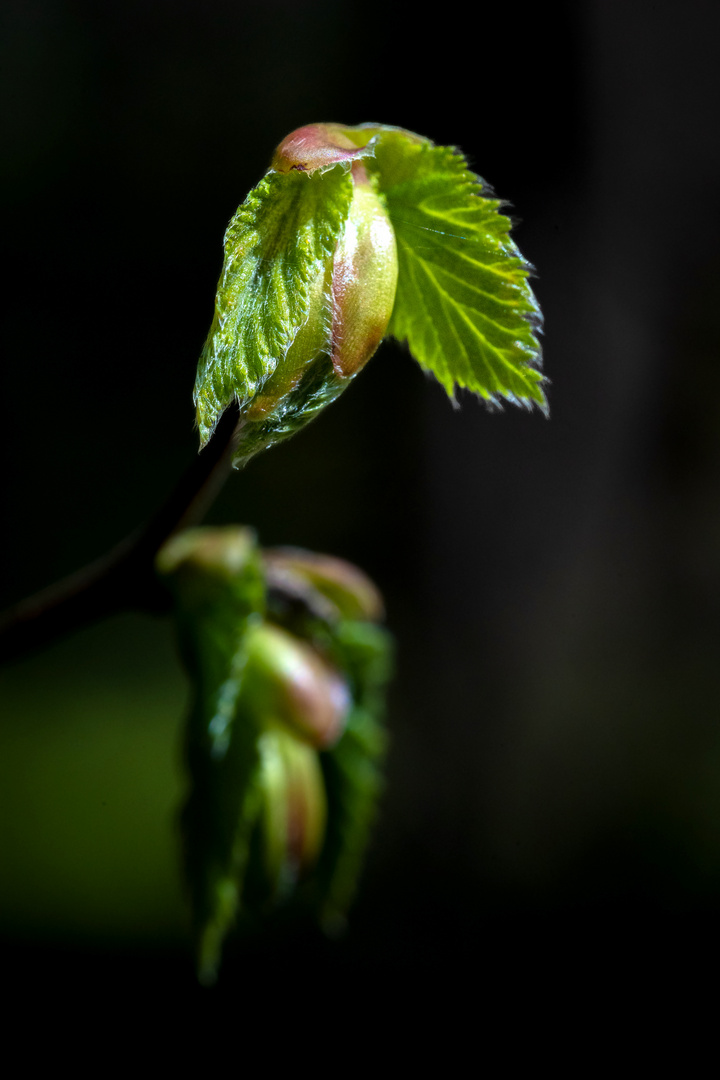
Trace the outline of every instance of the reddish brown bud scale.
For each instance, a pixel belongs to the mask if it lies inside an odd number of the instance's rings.
[[[395,236],[390,220],[380,198],[373,189],[363,164],[357,160],[352,166],[354,193],[345,227],[338,242],[333,261],[331,355],[334,370],[340,377],[349,378],[359,371],[376,350],[386,331],[392,311],[396,290],[398,269]]]
[[[288,398],[299,388],[312,363],[325,354],[333,364],[327,387],[335,380],[336,395],[373,355],[387,330],[394,304],[398,268],[395,235],[382,198],[377,193],[361,158],[369,152],[364,149],[379,128],[348,129],[336,124],[316,124],[297,129],[280,144],[273,158],[272,169],[279,173],[323,171],[344,163],[350,170],[353,187],[351,202],[334,251],[318,269],[309,291],[309,314],[284,357],[278,363],[274,372],[246,408],[244,420],[250,446],[253,442],[252,427],[286,422]]]
[[[310,124],[291,132],[278,146],[270,168],[281,185],[288,182],[301,200],[304,196],[297,173],[306,174],[316,193],[326,182],[329,201],[342,189],[342,216],[335,227],[335,247],[331,254],[316,256],[307,269],[303,291],[302,318],[285,353],[274,358],[274,371],[260,383],[244,407],[241,433],[236,446],[235,463],[247,461],[253,454],[294,434],[339,395],[373,355],[388,330],[395,302],[398,270],[396,239],[383,196],[378,193],[373,173],[365,166],[373,157],[376,137],[393,129],[367,124],[355,128],[334,124]],[[419,139],[408,132],[407,138]]]
[[[350,378],[360,370],[376,350],[385,333],[392,311],[397,281],[397,255],[394,232],[382,201],[374,189],[360,156],[377,129],[370,127],[352,130],[337,124],[313,124],[299,128],[284,139],[273,157],[272,166],[276,171],[287,172],[293,169],[310,172],[350,161],[354,192],[347,219],[330,264],[331,272],[330,298],[332,323],[329,349],[334,371],[340,378]],[[312,336],[307,330],[321,316],[316,300],[316,317],[311,316],[305,333],[289,352],[288,358],[309,352],[305,338]]]
[[[278,145],[272,160],[271,167],[279,172],[287,172],[293,169],[308,171],[330,167],[340,162],[350,160],[357,155],[359,145],[351,140],[341,125],[328,123],[307,125],[292,132]]]

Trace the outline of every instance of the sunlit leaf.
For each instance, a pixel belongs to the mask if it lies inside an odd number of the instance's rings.
[[[376,172],[396,235],[399,266],[397,292],[389,333],[407,344],[414,358],[437,377],[451,397],[457,386],[471,390],[496,405],[502,398],[519,404],[546,407],[540,370],[541,352],[536,334],[541,322],[540,310],[528,282],[530,269],[509,236],[510,220],[499,212],[500,203],[455,150],[408,138],[401,133],[387,132],[377,140],[374,157],[367,165]]]
[[[221,414],[234,399],[242,406],[264,385],[286,353],[309,314],[312,288],[332,253],[352,199],[352,181],[347,167],[340,165],[325,171],[277,173],[270,171],[250,193],[229,224],[224,241],[225,258],[216,296],[214,319],[198,367],[194,398],[202,444],[208,440]]]

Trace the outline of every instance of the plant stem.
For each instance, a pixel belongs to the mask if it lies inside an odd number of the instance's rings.
[[[230,472],[239,416],[237,407],[234,403],[224,412],[210,441],[202,450],[166,500],[148,522],[100,558],[50,587],[18,603],[0,617],[0,663],[15,659],[45,646],[58,638],[100,619],[128,610],[157,613],[169,610],[170,600],[155,573],[155,558],[160,548],[176,531],[201,521]]]

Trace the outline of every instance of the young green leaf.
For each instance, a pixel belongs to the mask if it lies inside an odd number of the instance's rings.
[[[422,367],[434,373],[452,398],[458,385],[497,405],[501,399],[546,410],[539,341],[540,310],[527,280],[531,271],[510,238],[510,220],[499,212],[500,204],[457,152],[404,129],[380,125],[311,124],[293,131],[277,148],[270,170],[238,210],[225,236],[225,259],[217,293],[215,317],[198,368],[194,397],[202,444],[207,441],[226,406],[236,399],[242,412],[234,458],[236,466],[299,430],[340,394],[368,360],[386,332],[407,343]]]
[[[313,172],[293,171],[285,173],[269,172],[239,207],[224,236],[225,257],[217,292],[214,318],[198,367],[194,396],[202,445],[207,442],[222,412],[235,398],[242,408],[273,373],[309,316],[313,290],[335,248],[352,199],[353,183],[347,167],[341,165]]]
[[[452,398],[456,386],[469,389],[495,405],[501,398],[528,406],[533,402],[546,409],[540,370],[541,352],[536,333],[541,323],[540,309],[527,281],[530,269],[509,237],[510,220],[498,212],[501,203],[490,195],[482,180],[468,169],[464,158],[453,149],[410,138],[403,133],[388,131],[376,139],[375,158],[367,160],[385,197],[397,244],[399,269],[396,300],[388,331],[399,340],[406,341],[413,356],[440,381]]]

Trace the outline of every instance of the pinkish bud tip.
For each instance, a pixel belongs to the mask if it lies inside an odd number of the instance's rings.
[[[350,160],[357,155],[359,147],[347,134],[347,130],[338,124],[327,123],[306,125],[292,132],[278,145],[270,166],[278,172],[287,172],[293,169],[310,172],[320,168],[326,168],[343,161]]]

